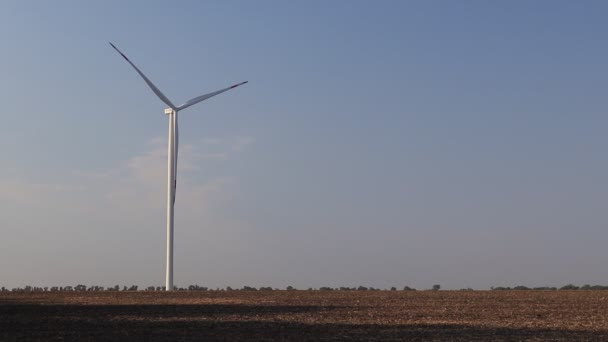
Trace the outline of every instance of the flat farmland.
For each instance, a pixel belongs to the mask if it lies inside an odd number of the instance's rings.
[[[189,341],[271,341],[275,340],[304,341],[579,341],[608,341],[608,291],[338,291],[216,291],[194,292],[76,292],[0,293],[0,341],[86,341],[97,340],[120,341],[164,341],[168,340]]]

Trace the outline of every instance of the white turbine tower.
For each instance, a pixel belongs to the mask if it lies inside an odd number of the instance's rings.
[[[170,107],[164,110],[169,117],[168,161],[167,211],[167,238],[166,283],[166,290],[169,291],[173,289],[173,250],[174,210],[176,187],[176,178],[178,147],[178,120],[177,116],[178,112],[202,101],[229,90],[237,87],[248,82],[248,80],[220,90],[193,98],[178,106],[174,105],[130,60],[115,46],[110,41],[110,44],[135,70],[143,79],[150,88],[158,97],[162,101]]]

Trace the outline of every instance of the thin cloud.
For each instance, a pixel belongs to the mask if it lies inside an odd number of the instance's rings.
[[[234,143],[233,141],[232,147],[233,151],[241,151],[248,146],[254,143],[254,139],[250,137],[241,137],[243,136],[234,138]]]
[[[15,177],[0,179],[0,200],[9,203],[32,206],[41,205],[55,207],[70,202],[72,206],[78,198],[89,204],[102,200],[107,205],[125,207],[139,206],[143,209],[160,208],[164,204],[163,196],[166,185],[167,152],[165,138],[157,137],[147,142],[144,151],[111,168],[103,170],[74,171],[69,183],[38,183]],[[211,161],[227,161],[253,143],[253,138],[236,136],[228,138],[210,138],[197,145],[187,144],[180,145],[178,168],[178,200],[183,201],[183,205],[198,210],[208,207],[213,207],[217,203],[226,203],[231,195],[222,193],[231,191],[237,179],[218,176],[204,182],[193,180],[192,173],[200,170],[202,165]],[[95,209],[88,207],[87,212]]]
[[[77,186],[55,183],[34,183],[19,179],[8,179],[6,180],[0,180],[0,200],[30,205],[43,203],[51,200],[61,193],[65,193],[77,189]]]

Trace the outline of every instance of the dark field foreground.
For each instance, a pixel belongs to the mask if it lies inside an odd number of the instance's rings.
[[[416,292],[386,291],[212,291],[208,292],[83,292],[61,293],[0,293],[0,341],[78,341],[97,340],[120,341],[233,341],[237,340],[258,341],[284,340],[309,341],[608,341],[608,291],[420,291]]]

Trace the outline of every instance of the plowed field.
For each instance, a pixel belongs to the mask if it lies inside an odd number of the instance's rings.
[[[82,292],[60,293],[0,293],[0,341],[86,341],[97,340],[120,341],[236,341],[240,340],[255,341],[291,340],[298,341],[583,341],[608,341],[608,291],[418,291],[414,292],[386,291],[210,291],[206,292]]]

